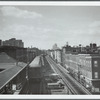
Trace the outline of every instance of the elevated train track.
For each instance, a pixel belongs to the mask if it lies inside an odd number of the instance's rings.
[[[44,60],[43,55],[38,55],[40,56],[36,56],[35,58],[29,65],[28,75],[29,79],[29,87],[28,94],[47,94],[48,92],[46,88],[46,84],[44,80],[43,72],[43,68],[45,65],[45,64]]]
[[[61,66],[56,64],[51,58],[47,56],[46,58],[49,63],[55,72],[56,72],[61,76],[63,81],[68,88],[70,94],[72,94],[79,95],[77,94],[83,95],[87,95],[87,94],[91,95],[91,93],[83,86],[68,74],[67,70]]]

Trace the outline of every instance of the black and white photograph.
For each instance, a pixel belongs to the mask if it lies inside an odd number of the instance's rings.
[[[16,4],[0,4],[0,95],[40,95],[80,95],[99,95],[100,93],[100,37],[100,2],[98,3],[99,5],[79,5],[69,4],[66,2],[60,5],[60,3],[57,5],[52,3],[49,5],[37,3],[31,2],[33,3],[23,4],[22,3]]]

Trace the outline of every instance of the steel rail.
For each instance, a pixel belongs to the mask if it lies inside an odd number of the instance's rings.
[[[61,66],[57,65],[59,66],[59,70],[61,70],[61,72],[65,74],[65,77],[67,75],[73,82],[74,80],[74,83],[78,85],[80,89],[81,90],[85,93],[90,95],[93,94],[89,91],[83,86],[72,77],[70,75],[68,76],[67,72],[66,74],[66,69]]]
[[[54,71],[54,72],[58,73],[61,77],[63,81],[69,90],[71,94],[78,94],[76,90],[75,90],[73,86],[71,86],[71,85],[62,74],[59,70],[55,68],[55,67],[49,59],[47,57],[47,60],[50,65]]]
[[[47,57],[45,58],[49,59],[50,64],[52,64],[52,67],[55,68],[59,75],[60,74],[62,78],[62,79],[68,88],[72,93],[73,94],[91,94],[88,90],[79,83],[73,78],[67,74],[66,69],[65,69],[62,67],[61,66],[59,67],[60,66],[56,64],[51,58]]]

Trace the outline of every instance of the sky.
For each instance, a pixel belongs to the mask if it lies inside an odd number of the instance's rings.
[[[6,6],[0,5],[0,39],[5,40],[7,40],[11,38],[22,39],[25,47],[36,47],[40,49],[51,49],[54,44],[57,43],[58,47],[60,47],[60,48],[66,44],[67,41],[72,46],[81,44],[84,46],[88,45],[91,43],[98,43],[96,44],[100,45],[100,6],[45,6],[47,5],[43,6],[35,5],[34,6],[30,5],[31,6],[26,5],[22,6]]]

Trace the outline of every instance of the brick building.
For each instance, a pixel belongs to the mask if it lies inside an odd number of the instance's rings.
[[[15,38],[11,38],[11,39],[3,41],[3,45],[6,46],[13,46],[20,47],[24,47],[24,42],[23,44],[22,40],[16,40]]]
[[[69,70],[70,73],[79,81],[87,88],[91,90],[89,91],[95,92],[99,92],[100,94],[100,66],[99,68],[100,64],[100,55],[98,54],[68,54],[62,53],[62,59],[63,63],[62,61],[64,67],[68,70]]]

